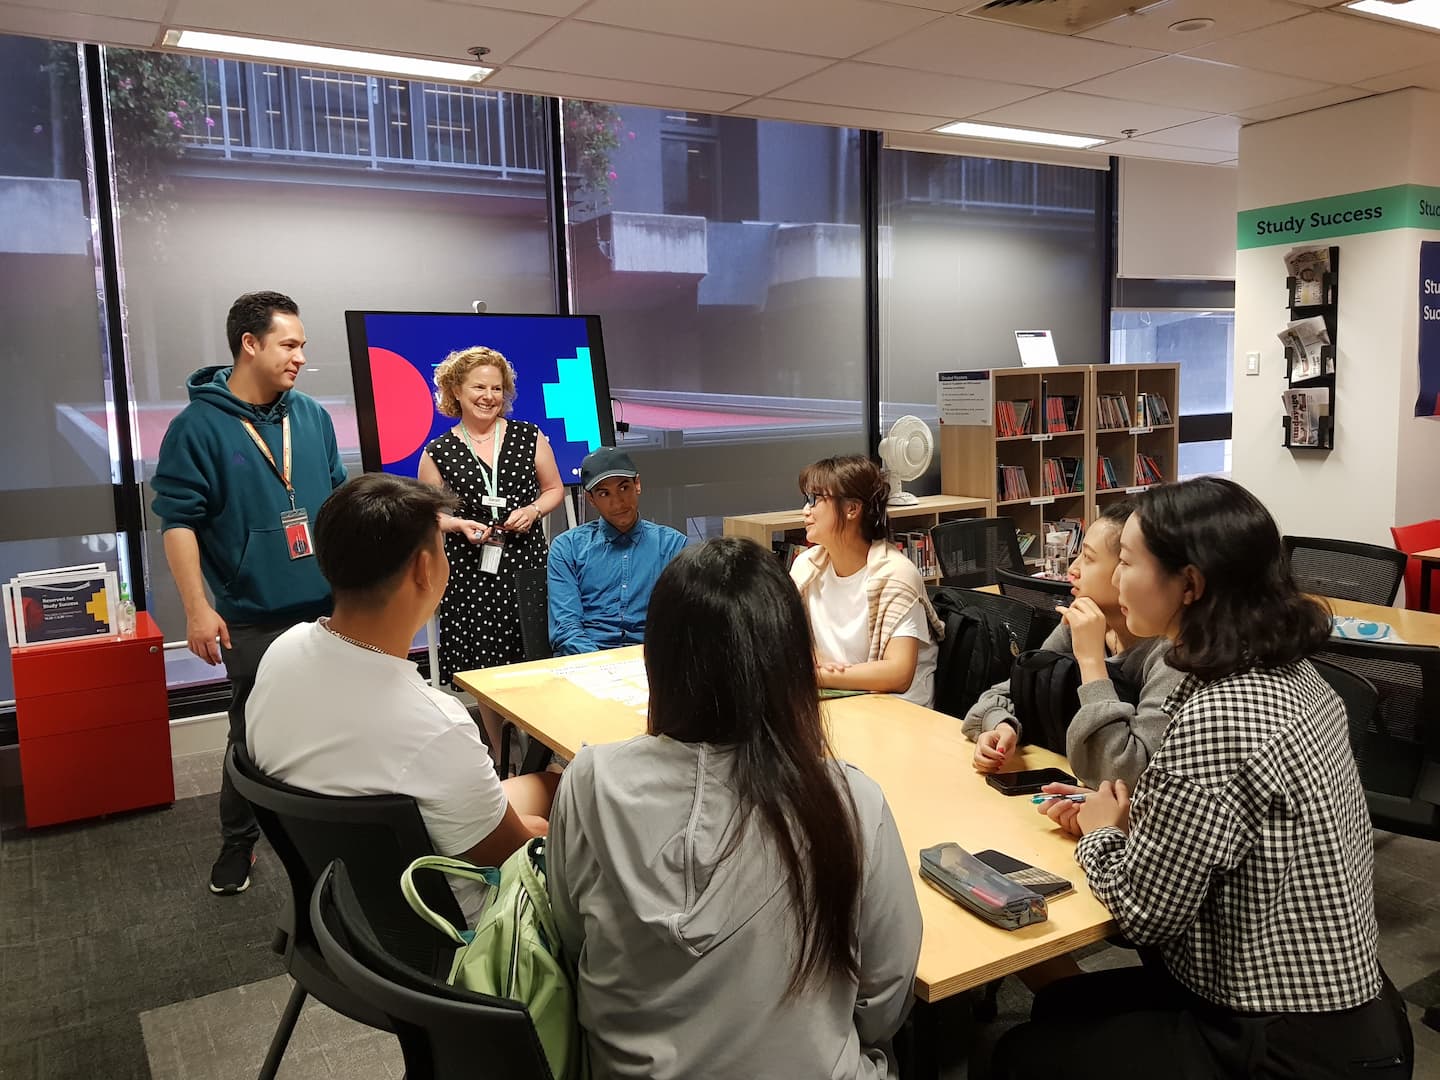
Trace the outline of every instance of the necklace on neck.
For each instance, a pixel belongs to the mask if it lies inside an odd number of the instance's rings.
[[[383,655],[389,655],[385,650],[374,645],[351,637],[333,629],[330,623],[330,617],[326,616],[319,619],[319,625],[330,634],[345,642],[362,649]]]

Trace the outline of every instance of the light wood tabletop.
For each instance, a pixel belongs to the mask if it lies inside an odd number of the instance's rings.
[[[1321,601],[1328,605],[1333,614],[1352,616],[1370,621],[1388,623],[1405,643],[1416,645],[1440,646],[1440,614],[1378,605],[1373,605],[1340,599],[1319,597]]]
[[[1114,928],[1108,913],[1091,895],[1073,855],[1074,844],[1038,813],[1027,796],[1007,797],[991,788],[972,770],[973,745],[961,735],[959,720],[884,694],[827,700],[824,709],[835,753],[875,778],[886,794],[910,860],[925,927],[915,992],[922,1001],[936,1001],[1103,938]],[[573,757],[583,745],[628,739],[645,731],[644,707],[622,699],[643,654],[640,646],[613,651],[461,673],[455,682],[565,758]],[[992,848],[1073,880],[1076,892],[1049,903],[1049,921],[1011,932],[989,926],[919,879],[919,849],[952,840],[971,852]],[[1014,768],[1066,767],[1062,757],[1027,746]],[[602,685],[608,673],[618,676],[613,698],[598,696],[574,682]]]

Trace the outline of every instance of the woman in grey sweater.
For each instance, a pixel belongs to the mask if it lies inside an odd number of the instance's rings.
[[[1161,706],[1183,676],[1167,663],[1170,645],[1166,638],[1138,638],[1128,631],[1113,579],[1118,559],[1120,534],[1135,505],[1129,499],[1110,503],[1088,530],[1079,553],[1068,570],[1076,600],[1062,611],[1063,622],[1042,644],[1042,649],[1074,655],[1081,672],[1080,706],[1066,732],[1066,755],[1077,776],[1092,785],[1119,778],[1133,785],[1160,744],[1170,719]],[[1024,735],[1005,681],[984,692],[963,720],[963,733],[976,742],[974,766],[978,772],[997,772]],[[1122,678],[1140,688],[1138,705],[1123,701],[1118,694],[1106,663],[1107,652],[1116,655]]]
[[[653,588],[644,655],[650,687],[649,734],[620,743],[583,748],[565,771],[550,818],[547,881],[564,952],[577,966],[578,1009],[595,1080],[768,1077],[892,1080],[899,1074],[889,1044],[909,1008],[920,945],[920,914],[907,855],[881,789],[871,778],[830,756],[822,722],[809,630],[798,593],[773,555],[752,542],[730,538],[686,549],[668,565]]]

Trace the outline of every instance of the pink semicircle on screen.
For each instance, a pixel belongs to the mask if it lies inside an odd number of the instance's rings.
[[[382,465],[386,465],[403,460],[422,448],[430,432],[435,412],[435,406],[430,387],[423,375],[402,356],[385,348],[371,347],[369,351],[372,386]]]

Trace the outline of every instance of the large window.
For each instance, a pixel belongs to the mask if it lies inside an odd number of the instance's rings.
[[[257,289],[277,289],[297,300],[309,339],[301,389],[320,400],[335,422],[342,455],[353,472],[360,468],[343,311],[350,309],[465,311],[479,298],[493,311],[554,311],[553,249],[547,208],[548,138],[542,101],[520,95],[318,70],[110,49],[106,57],[115,149],[129,342],[140,432],[141,479],[149,479],[167,424],[187,403],[186,380],[198,367],[231,363],[224,337],[224,318],[235,296]],[[169,640],[184,639],[184,617],[147,504],[147,556],[151,610]],[[179,650],[169,652],[172,684],[220,675]]]
[[[116,532],[115,418],[97,281],[93,197],[87,181],[88,146],[78,47],[30,38],[0,37],[0,318],[0,369],[7,373],[6,392],[0,399],[0,460],[6,464],[0,482],[0,581],[24,571],[98,562],[124,573],[123,540]],[[0,702],[14,697],[8,658],[0,667]]]
[[[630,426],[625,441],[644,473],[646,515],[701,536],[719,532],[721,516],[794,506],[799,468],[822,455],[863,451],[864,324],[859,189],[859,132],[842,129],[567,101],[563,113],[572,285],[575,311],[602,315],[616,419]]]
[[[881,433],[906,412],[936,423],[936,371],[1020,366],[1013,331],[1024,329],[1050,329],[1062,364],[1103,363],[1106,347],[1100,309],[1108,287],[1105,270],[1108,235],[1104,172],[1088,169],[885,149],[880,170],[881,272]],[[927,476],[908,486],[920,494],[940,490],[939,452]]]
[[[1228,436],[1229,417],[1232,412],[1234,359],[1234,310],[1117,310],[1112,311],[1111,363],[1180,363],[1180,387],[1181,441],[1178,470],[1180,479],[1203,474],[1229,474],[1231,466],[1231,440]]]

